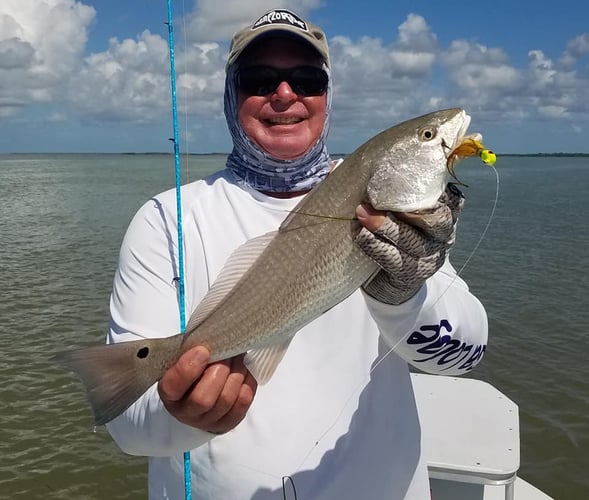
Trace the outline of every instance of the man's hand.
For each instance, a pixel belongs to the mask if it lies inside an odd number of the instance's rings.
[[[355,240],[362,250],[379,264],[382,269],[371,281],[363,286],[364,291],[377,300],[390,304],[399,304],[413,297],[421,287],[426,279],[433,275],[443,264],[455,238],[456,223],[464,202],[463,194],[450,183],[434,208],[427,211],[408,213],[396,213],[377,211],[369,205],[363,204],[358,207],[356,213],[362,228]]]
[[[235,428],[243,419],[252,403],[257,389],[257,383],[243,363],[243,355],[226,360],[208,364],[209,356],[208,350],[200,345],[184,353],[174,365],[168,369],[158,384],[158,392],[165,407],[176,419],[185,424],[208,432],[220,434]]]

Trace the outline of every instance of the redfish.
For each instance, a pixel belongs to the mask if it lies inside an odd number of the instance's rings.
[[[379,271],[378,265],[355,244],[354,239],[361,228],[355,217],[356,206],[367,202],[380,211],[408,212],[433,208],[444,190],[450,174],[449,167],[459,157],[476,154],[476,148],[455,149],[468,140],[480,141],[480,135],[465,136],[471,118],[461,109],[449,109],[436,112],[404,122],[382,132],[362,145],[301,201],[276,231],[251,240],[235,251],[211,289],[190,317],[185,333],[158,339],[150,339],[71,350],[57,354],[54,358],[81,378],[91,404],[96,425],[105,424],[121,414],[161,377],[183,352],[197,345],[205,346],[210,352],[212,362],[247,352],[246,365],[261,384],[269,380],[297,331],[346,298]]]

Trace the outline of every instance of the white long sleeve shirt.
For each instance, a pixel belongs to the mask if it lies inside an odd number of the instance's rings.
[[[482,357],[487,336],[487,319],[484,309],[448,263],[428,281],[416,296],[400,306],[383,305],[358,291],[298,332],[269,384],[259,387],[254,401],[245,419],[232,431],[218,436],[183,425],[168,413],[161,402],[155,385],[122,415],[108,425],[108,429],[122,450],[130,454],[149,456],[149,499],[184,499],[183,452],[191,449],[192,493],[194,500],[282,500],[283,477],[290,477],[300,500],[430,499],[429,487],[418,416],[407,363],[429,372],[456,375],[470,370]],[[177,245],[176,199],[174,190],[155,196],[138,211],[125,235],[111,298],[111,324],[108,343],[174,335],[180,330],[176,279]],[[247,240],[276,229],[301,198],[279,199],[236,186],[227,170],[182,187],[186,312],[193,311],[214,281],[230,254]],[[294,498],[292,487],[286,482],[287,498]]]

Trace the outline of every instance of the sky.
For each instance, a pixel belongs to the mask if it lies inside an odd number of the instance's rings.
[[[172,0],[181,152],[195,153],[230,152],[231,144],[223,112],[224,66],[232,34],[274,7],[288,8],[325,29],[330,47],[334,91],[329,146],[331,152],[348,153],[380,131],[406,119],[442,108],[463,107],[472,116],[471,131],[482,132],[486,146],[500,153],[589,152],[589,4],[586,0],[532,1],[499,0],[472,2],[449,0],[297,0],[289,1],[241,0]],[[73,152],[171,152],[172,121],[166,0],[0,0],[0,153]]]

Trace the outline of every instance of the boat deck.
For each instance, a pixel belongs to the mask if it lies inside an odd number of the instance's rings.
[[[457,500],[462,498],[472,500],[546,500],[551,498],[516,476],[520,463],[518,406],[506,396],[488,383],[473,379],[419,374],[413,373],[412,379],[421,420],[424,446],[432,488],[432,500]]]

